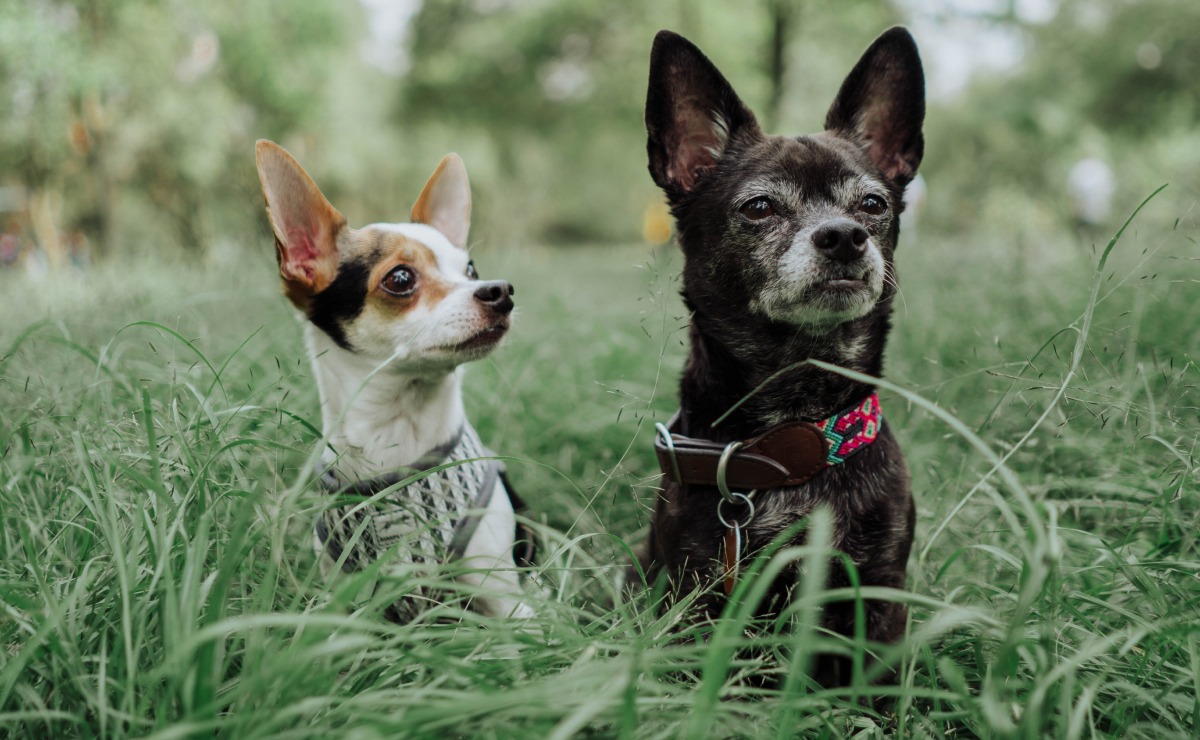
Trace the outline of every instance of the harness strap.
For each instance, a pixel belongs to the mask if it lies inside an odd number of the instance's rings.
[[[447,550],[447,558],[452,561],[460,559],[464,556],[467,546],[477,530],[481,521],[483,513],[490,503],[502,467],[499,461],[491,461],[488,467],[487,475],[478,493],[471,504],[471,511],[460,519],[457,524]]]
[[[466,426],[460,428],[448,441],[429,450],[411,464],[395,471],[372,478],[349,481],[344,480],[338,476],[331,464],[327,465],[318,460],[317,467],[319,480],[323,488],[330,493],[367,496],[371,496],[417,473],[423,472],[444,463],[449,455],[458,445],[462,439]]]
[[[445,463],[448,457],[461,441],[464,432],[461,428],[449,441],[430,450],[409,466],[377,477],[349,482],[341,480],[333,469],[319,465],[319,479],[323,488],[330,494],[372,496],[416,474]],[[521,513],[526,507],[524,502],[516,493],[508,479],[505,465],[497,460],[487,461],[487,473],[465,514],[456,522],[446,553],[448,560],[457,560],[464,556],[467,547],[478,528],[485,511],[490,504],[498,480],[503,484],[515,513]],[[535,535],[528,526],[517,522],[514,545],[514,558],[519,566],[528,567],[534,565],[535,549]],[[318,539],[336,562],[342,555],[342,547],[335,539],[331,538],[323,518],[318,518],[315,528]],[[493,451],[484,448],[484,456],[494,456]],[[347,560],[346,569],[353,571],[352,564]]]

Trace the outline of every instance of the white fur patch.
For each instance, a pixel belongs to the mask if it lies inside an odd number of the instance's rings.
[[[868,240],[864,256],[853,264],[831,266],[828,260],[821,256],[813,243],[813,235],[819,227],[819,222],[797,233],[783,255],[766,265],[770,278],[749,305],[752,310],[773,320],[806,327],[830,326],[865,316],[874,306],[883,293],[885,260],[873,239]],[[864,281],[864,289],[851,296],[832,298],[821,293],[820,284],[837,272],[857,273]]]
[[[834,183],[831,202],[814,201],[796,182],[789,180],[773,180],[747,183],[737,202],[745,202],[763,195],[800,211],[807,226],[793,236],[792,241],[782,253],[769,249],[757,250],[756,257],[767,278],[757,296],[749,302],[751,310],[770,319],[810,329],[828,327],[861,317],[870,311],[882,295],[885,276],[885,260],[873,238],[868,240],[863,258],[851,264],[836,264],[822,256],[813,243],[813,235],[828,220],[848,217],[862,197],[872,192],[886,198],[888,192],[882,183],[866,174]],[[863,278],[864,289],[853,295],[825,293],[818,289],[821,283],[835,277]]]

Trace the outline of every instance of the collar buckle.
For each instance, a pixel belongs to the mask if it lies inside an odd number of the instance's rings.
[[[730,458],[745,445],[740,441],[734,441],[726,445],[719,458],[716,471],[716,484],[724,502],[733,503],[735,502],[734,494],[729,490],[727,479],[727,469]]]

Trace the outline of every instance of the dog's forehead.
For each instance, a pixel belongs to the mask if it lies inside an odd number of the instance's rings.
[[[791,137],[778,137],[778,150],[773,158],[773,168],[780,176],[801,185],[834,184],[839,181],[860,179],[871,174],[870,162],[859,148],[841,139],[819,134],[813,136]]]
[[[375,223],[357,230],[360,237],[358,249],[373,262],[389,261],[422,263],[436,266],[440,271],[457,273],[464,269],[469,258],[465,251],[456,247],[437,229],[423,224]]]
[[[836,200],[857,187],[883,187],[883,183],[860,148],[835,136],[818,134],[796,137],[770,137],[748,152],[741,163],[735,180],[745,187],[753,188],[756,183],[775,188],[795,189],[805,197],[825,195]]]

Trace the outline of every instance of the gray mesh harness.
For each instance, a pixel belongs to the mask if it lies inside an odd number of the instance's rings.
[[[429,452],[404,469],[377,478],[347,483],[329,469],[320,479],[326,490],[341,496],[373,496],[418,473],[445,466],[391,492],[366,507],[350,504],[325,510],[316,523],[317,538],[335,562],[344,555],[343,570],[353,573],[387,555],[388,566],[382,572],[410,572],[410,565],[426,569],[461,558],[480,521],[480,514],[467,511],[487,509],[498,479],[503,481],[504,467],[500,461],[483,459],[494,454],[484,447],[473,427],[467,422],[453,439]],[[388,617],[399,622],[409,621],[418,613],[421,601],[429,601],[432,597],[419,588],[390,607]]]

